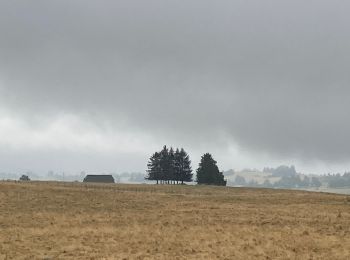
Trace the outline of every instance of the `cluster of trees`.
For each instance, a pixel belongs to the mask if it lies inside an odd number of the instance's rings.
[[[190,158],[183,148],[174,150],[171,146],[169,150],[165,145],[160,152],[156,152],[151,156],[147,165],[148,169],[146,179],[149,180],[155,180],[157,184],[162,183],[173,184],[177,183],[192,182],[193,177]],[[207,153],[202,156],[197,172],[197,176],[196,180],[198,184],[205,184],[226,186],[223,173],[218,170],[217,162],[213,158],[211,154]]]
[[[160,152],[156,152],[151,156],[147,166],[148,167],[146,179],[149,180],[154,180],[158,183],[166,183],[168,184],[173,183],[173,184],[181,182],[182,184],[185,182],[191,182],[193,177],[191,163],[189,156],[183,148],[174,150],[172,147],[169,150],[165,145]]]
[[[328,187],[333,188],[346,188],[350,187],[350,172],[345,172],[342,176],[340,173],[334,174],[330,174],[322,176],[320,178],[322,181],[328,184]]]
[[[294,167],[293,165],[289,167],[285,165],[282,165],[276,168],[271,168],[265,167],[263,170],[264,173],[269,173],[273,175],[271,176],[277,177],[294,176],[298,175],[295,169],[295,165]]]
[[[315,177],[311,177],[298,175],[292,176],[289,175],[281,177],[277,182],[271,183],[269,179],[267,179],[262,183],[258,183],[255,179],[248,181],[242,176],[237,175],[234,180],[229,183],[230,185],[235,186],[253,187],[272,188],[301,188],[316,187],[320,187],[322,184],[319,179],[320,178]]]
[[[264,168],[263,172],[269,174],[266,179],[262,182],[257,183],[256,179],[243,176],[242,174],[238,175],[235,171],[231,170],[224,172],[225,176],[229,177],[228,185],[233,186],[257,187],[270,188],[317,188],[321,187],[336,188],[350,188],[350,172],[346,172],[343,174],[338,173],[334,174],[329,173],[325,175],[317,176],[316,175],[310,176],[303,174],[297,173],[294,166],[287,166],[283,165],[276,168]]]
[[[23,175],[18,179],[21,181],[30,181],[30,179],[27,175]]]
[[[294,176],[284,176],[278,181],[273,185],[274,187],[285,188],[301,188],[316,187],[320,187],[322,184],[317,177],[309,177],[304,175],[302,179],[300,175],[296,175]]]

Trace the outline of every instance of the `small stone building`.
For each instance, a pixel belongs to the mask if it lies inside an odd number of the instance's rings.
[[[83,182],[87,182],[100,183],[115,183],[114,179],[112,175],[88,175],[84,178]]]

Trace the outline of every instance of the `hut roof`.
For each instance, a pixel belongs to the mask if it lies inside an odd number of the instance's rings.
[[[113,176],[111,175],[88,175],[84,178],[83,182],[88,182],[105,183],[113,183],[115,182]]]

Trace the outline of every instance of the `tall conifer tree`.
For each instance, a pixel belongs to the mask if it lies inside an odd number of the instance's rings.
[[[147,165],[148,169],[147,171],[148,175],[147,175],[146,179],[151,180],[156,180],[156,181],[158,185],[159,180],[161,180],[162,171],[161,170],[161,166],[160,153],[156,152],[151,156],[151,157]]]
[[[201,161],[199,164],[199,168],[197,170],[197,180],[198,184],[208,184],[226,186],[226,181],[224,180],[224,176],[222,172],[220,172],[218,168],[217,163],[213,158],[211,154],[207,153],[202,156]]]
[[[191,162],[188,155],[182,147],[177,158],[178,162],[177,162],[179,169],[179,182],[180,180],[182,184],[185,182],[191,182],[193,174],[192,173]]]

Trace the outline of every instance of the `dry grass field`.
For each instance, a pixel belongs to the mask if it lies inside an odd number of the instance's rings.
[[[345,195],[279,190],[214,187],[134,185],[87,185],[79,183],[34,182],[28,183],[0,182],[0,259],[350,259],[350,197]]]

